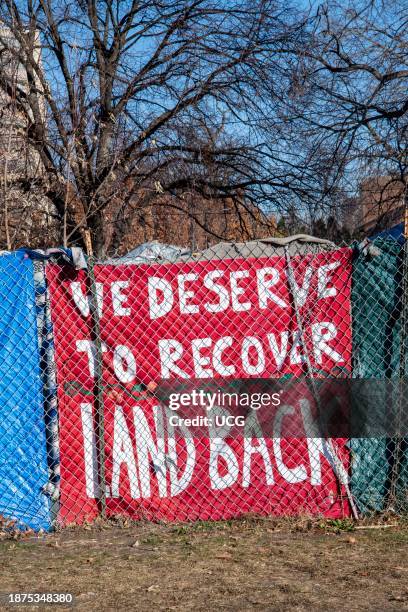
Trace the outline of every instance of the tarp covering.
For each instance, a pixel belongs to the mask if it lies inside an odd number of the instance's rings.
[[[372,240],[376,238],[384,238],[388,237],[398,241],[402,244],[404,240],[404,223],[400,223],[390,228],[383,230],[374,234],[369,238]]]
[[[286,237],[273,237],[255,240],[242,243],[236,242],[219,242],[203,250],[193,252],[187,249],[154,241],[142,244],[121,257],[109,259],[105,264],[118,264],[131,263],[136,264],[202,260],[223,259],[252,258],[284,256],[286,246],[291,256],[296,255],[316,253],[336,248],[334,243],[327,240],[303,234]]]
[[[220,242],[194,255],[198,260],[224,259],[269,257],[284,256],[286,247],[291,257],[292,256],[316,253],[336,248],[335,244],[327,240],[303,234],[292,235],[294,236],[282,237],[273,237],[245,242],[246,243],[230,242]]]
[[[164,244],[157,241],[152,241],[140,245],[121,257],[116,257],[109,260],[105,263],[114,264],[118,264],[129,263],[129,260],[136,264],[140,264],[147,263],[152,261],[157,262],[172,262],[184,257],[189,257],[191,254],[191,250],[171,245]]]
[[[369,405],[373,420],[384,418],[384,410],[388,419],[397,409],[401,340],[402,278],[402,262],[403,246],[393,238],[378,238],[372,243],[376,251],[375,256],[357,250],[353,268],[352,309],[353,331],[353,374],[355,378],[367,379],[363,396],[359,395],[359,401],[365,401]],[[351,490],[361,512],[378,511],[385,509],[393,471],[397,467],[399,475],[396,490],[396,499],[405,497],[408,486],[408,455],[404,441],[402,455],[398,466],[393,466],[393,442],[387,437],[356,438],[350,441],[352,456]],[[382,414],[374,414],[378,410]],[[384,380],[390,381],[384,385]]]
[[[39,367],[39,355],[36,331],[36,317],[34,293],[33,265],[31,260],[25,259],[23,253],[0,255],[0,446],[0,515],[15,520],[20,524],[35,529],[49,529],[50,525],[48,498],[41,492],[48,479],[46,454],[42,388]]]

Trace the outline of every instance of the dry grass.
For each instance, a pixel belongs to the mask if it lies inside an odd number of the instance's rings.
[[[1,592],[72,592],[76,598],[76,608],[80,610],[206,610],[213,609],[237,611],[244,610],[408,610],[408,567],[407,558],[408,528],[404,521],[384,529],[354,529],[355,525],[349,521],[321,521],[305,517],[296,519],[261,519],[249,517],[241,520],[215,523],[208,522],[189,525],[172,525],[132,524],[124,521],[119,525],[100,523],[92,527],[68,529],[60,533],[0,542],[2,569],[0,580]],[[394,517],[383,517],[369,524],[390,525],[397,523]]]

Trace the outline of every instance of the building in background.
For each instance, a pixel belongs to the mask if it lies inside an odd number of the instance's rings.
[[[59,242],[56,210],[51,200],[44,195],[44,173],[39,154],[29,141],[28,134],[31,121],[30,114],[26,114],[17,106],[15,92],[19,90],[29,94],[29,83],[26,70],[20,58],[22,52],[19,44],[7,27],[0,25],[0,249],[13,249],[26,245],[33,247],[44,246],[44,239],[55,244]],[[40,83],[38,78],[34,85],[40,108],[46,121],[45,103],[41,95]],[[34,52],[38,56],[34,59],[41,67],[41,49],[39,43]]]
[[[390,176],[372,176],[361,183],[358,195],[349,199],[345,204],[343,212],[344,220],[353,235],[369,236],[384,232],[392,233],[394,227],[403,227],[407,194],[404,184],[397,178]]]

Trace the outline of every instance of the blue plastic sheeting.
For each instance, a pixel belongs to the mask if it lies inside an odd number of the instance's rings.
[[[389,229],[384,230],[376,233],[370,236],[370,240],[377,238],[392,238],[403,244],[404,239],[404,225],[405,224],[401,223],[396,225]]]
[[[49,501],[42,491],[48,480],[44,418],[43,397],[39,367],[39,353],[37,336],[33,268],[32,260],[24,258],[24,253],[0,255],[0,514],[7,518],[14,519],[21,525],[37,530],[42,529],[48,530],[51,526],[50,520]]]

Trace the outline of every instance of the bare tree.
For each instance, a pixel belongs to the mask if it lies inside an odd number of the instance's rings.
[[[314,147],[324,148],[331,158],[331,187],[342,190],[344,202],[355,200],[360,188],[361,193],[358,199],[364,200],[366,210],[370,199],[372,208],[371,216],[379,219],[406,197],[408,174],[407,132],[408,128],[408,61],[407,6],[405,0],[351,0],[347,2],[331,1],[321,5],[309,23],[310,40],[299,57],[293,77],[299,89],[295,105],[303,104],[303,132]]]
[[[251,216],[254,206],[261,211],[291,194],[301,198],[308,188],[300,170],[270,143],[262,139],[262,117],[276,115],[273,99],[278,102],[286,72],[286,57],[302,44],[303,24],[285,3],[275,0],[152,0],[148,2],[105,0],[2,0],[0,18],[18,43],[10,46],[9,37],[0,35],[0,45],[9,49],[26,69],[28,88],[17,88],[15,95],[17,110],[27,119],[29,144],[38,152],[44,172],[43,188],[55,205],[66,243],[91,241],[96,254],[103,255],[112,249],[111,241],[118,232],[107,232],[106,227],[134,210],[147,193],[168,194],[167,200],[176,210],[184,193],[199,194],[202,198],[234,201]],[[189,140],[188,125],[197,134],[197,125],[205,125],[218,134],[217,138],[207,137],[205,144],[195,136]],[[10,93],[11,84],[6,72],[0,73],[0,88]],[[269,87],[269,99],[265,100],[265,81],[276,83],[276,91]],[[192,216],[198,223],[198,217],[192,209]]]

